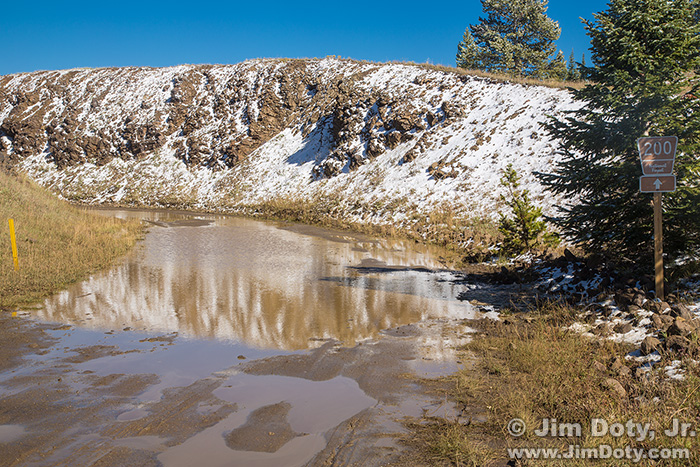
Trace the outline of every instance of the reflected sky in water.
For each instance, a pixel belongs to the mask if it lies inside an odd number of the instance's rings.
[[[129,328],[151,332],[177,332],[181,335],[227,340],[262,349],[298,350],[316,347],[319,340],[333,338],[349,345],[376,336],[380,330],[430,318],[466,318],[474,316],[470,304],[455,299],[459,291],[451,272],[440,272],[441,266],[428,250],[409,242],[377,240],[362,236],[305,226],[256,221],[241,218],[148,211],[98,210],[101,214],[123,217],[139,217],[149,222],[148,234],[132,253],[116,266],[46,300],[42,309],[36,312],[41,319],[105,330]]]

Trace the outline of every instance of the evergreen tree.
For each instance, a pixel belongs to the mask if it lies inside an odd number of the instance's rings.
[[[481,51],[474,41],[473,37],[467,28],[464,33],[462,41],[458,45],[458,51],[456,59],[457,67],[473,70],[483,69],[483,65],[479,59],[481,55]]]
[[[563,233],[589,250],[631,260],[647,259],[653,250],[652,237],[653,213],[650,194],[639,193],[640,160],[636,140],[646,134],[653,136],[677,136],[679,140],[675,168],[678,190],[664,195],[664,249],[672,258],[689,253],[697,253],[700,246],[700,85],[696,71],[700,65],[700,28],[694,18],[698,0],[611,0],[607,10],[595,15],[596,22],[585,21],[587,32],[591,39],[593,67],[584,68],[590,83],[572,95],[583,106],[561,120],[552,120],[547,126],[550,133],[562,142],[563,158],[552,174],[539,174],[541,181],[553,192],[572,202],[559,207],[558,216],[553,219]]]
[[[563,81],[567,79],[569,74],[567,68],[567,64],[563,53],[561,49],[553,61],[550,63],[547,75],[549,78]]]
[[[536,248],[555,246],[559,241],[557,236],[547,231],[546,223],[542,218],[542,210],[534,205],[530,199],[528,190],[521,190],[520,185],[520,177],[509,163],[500,181],[501,185],[506,188],[506,195],[502,195],[501,200],[512,210],[512,217],[501,214],[499,225],[499,230],[504,237],[500,251],[507,255],[516,255],[529,252]]]
[[[517,76],[543,77],[547,75],[550,57],[556,50],[555,42],[559,37],[561,32],[558,23],[546,16],[547,0],[481,0],[483,11],[487,17],[479,17],[479,24],[471,25],[465,31],[462,42],[458,44],[457,66],[478,69],[488,72],[497,72]]]
[[[580,77],[581,80],[586,80],[588,75],[586,69],[587,71],[585,56],[585,52],[583,55],[582,53],[582,58],[580,63],[578,67],[578,73]]]
[[[567,68],[567,80],[572,81],[577,81],[581,79],[581,74],[579,68],[575,61],[575,57],[573,49],[570,55],[569,62]]]

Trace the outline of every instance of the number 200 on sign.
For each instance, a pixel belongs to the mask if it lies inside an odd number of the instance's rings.
[[[674,145],[676,137],[665,137],[661,138],[655,138],[651,141],[647,141],[653,138],[640,138],[639,146],[640,154],[643,159],[650,158],[654,158],[660,156],[671,158],[673,158],[675,154],[676,144]]]

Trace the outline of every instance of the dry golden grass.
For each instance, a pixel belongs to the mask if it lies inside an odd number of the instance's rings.
[[[413,453],[414,465],[452,465],[468,467],[482,467],[491,465],[498,458],[486,444],[475,437],[469,427],[454,423],[435,420],[432,424],[420,423],[409,425],[414,437],[408,442],[419,451]]]
[[[514,316],[508,318],[509,323],[482,323],[482,331],[468,346],[467,350],[477,357],[477,368],[463,370],[454,377],[454,397],[465,406],[483,408],[488,414],[488,421],[463,427],[453,423],[433,425],[428,433],[422,436],[428,453],[439,453],[439,461],[453,465],[490,465],[495,458],[500,458],[498,466],[507,462],[507,448],[557,448],[567,453],[570,445],[597,449],[603,445],[624,449],[628,446],[635,449],[689,449],[690,459],[665,459],[658,465],[644,460],[636,465],[700,466],[697,437],[666,436],[663,431],[671,427],[674,419],[698,429],[700,418],[700,369],[690,358],[667,354],[644,378],[614,373],[609,363],[617,358],[623,358],[631,347],[604,340],[583,338],[580,334],[565,329],[564,324],[572,322],[575,312],[566,306],[544,304],[539,309],[529,313],[527,321]],[[629,436],[591,436],[591,421],[600,417],[611,423],[649,423],[656,434],[655,438],[639,440]],[[556,419],[558,423],[582,425],[581,437],[540,437],[533,432],[542,426],[542,419]],[[590,465],[592,461],[584,459],[528,460],[526,465],[556,465],[577,466]],[[664,368],[673,359],[681,359],[686,378],[681,381],[671,380],[665,376]],[[515,418],[523,419],[528,429],[522,437],[512,437],[507,430],[509,421]],[[610,458],[596,460],[596,465],[615,466],[632,464],[631,460]],[[611,377],[619,381],[627,392],[627,397],[622,397],[605,384]],[[465,452],[466,442],[489,446],[488,450]],[[608,368],[601,371],[601,364]]]
[[[451,67],[442,65],[424,64],[409,63],[422,68],[449,73],[487,78],[500,82],[513,83],[536,86],[542,86],[561,89],[581,89],[587,84],[583,81],[563,81],[552,79],[538,79],[532,78],[511,76],[504,74],[490,73],[478,70],[468,70],[463,68]]]
[[[303,223],[329,228],[347,230],[370,235],[406,239],[435,246],[441,249],[440,256],[444,258],[446,263],[455,267],[474,261],[481,261],[490,255],[488,248],[496,242],[500,235],[496,224],[491,220],[484,218],[474,218],[464,219],[457,216],[449,204],[437,207],[427,212],[414,213],[411,222],[401,226],[393,224],[377,224],[369,222],[353,222],[338,213],[343,213],[345,208],[339,208],[337,204],[340,198],[329,196],[320,196],[311,200],[278,198],[253,206],[246,207],[240,214],[254,217]],[[358,209],[363,212],[377,212],[369,207],[357,205]]]
[[[24,177],[17,177],[0,171],[0,261],[0,307],[13,307],[34,302],[106,266],[127,252],[134,244],[141,232],[140,222],[124,221],[92,214],[56,198],[47,191]],[[14,221],[19,259],[19,271],[14,271],[8,221],[11,217]]]
[[[512,76],[505,74],[490,73],[479,70],[469,70],[462,68],[438,64],[424,63],[419,63],[408,61],[400,61],[378,62],[354,59],[349,57],[342,57],[334,55],[328,55],[326,58],[336,59],[352,63],[380,65],[391,64],[405,65],[414,66],[430,70],[461,75],[477,76],[483,78],[488,78],[499,82],[520,84],[536,86],[542,86],[561,89],[581,89],[586,85],[586,81],[564,81],[552,79],[541,79]],[[303,62],[311,59],[305,58],[278,58],[277,60],[285,62],[290,61],[298,61]]]
[[[462,68],[443,65],[439,64],[421,63],[406,61],[377,62],[361,61],[348,58],[342,60],[359,63],[370,63],[380,65],[388,63],[393,64],[416,66],[425,69],[434,71],[487,78],[500,82],[539,86],[562,89],[581,89],[586,85],[586,81],[564,81],[553,79],[539,79],[533,78],[512,76],[505,74],[491,73],[478,70],[470,70]]]

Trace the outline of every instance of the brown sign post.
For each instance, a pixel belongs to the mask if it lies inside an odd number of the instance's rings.
[[[677,137],[671,136],[669,137],[642,137],[637,140],[643,174],[640,178],[640,191],[644,193],[654,193],[653,205],[654,209],[654,237],[655,287],[656,297],[662,300],[664,299],[662,217],[662,192],[674,192],[676,188],[676,177],[672,174],[677,144]]]

